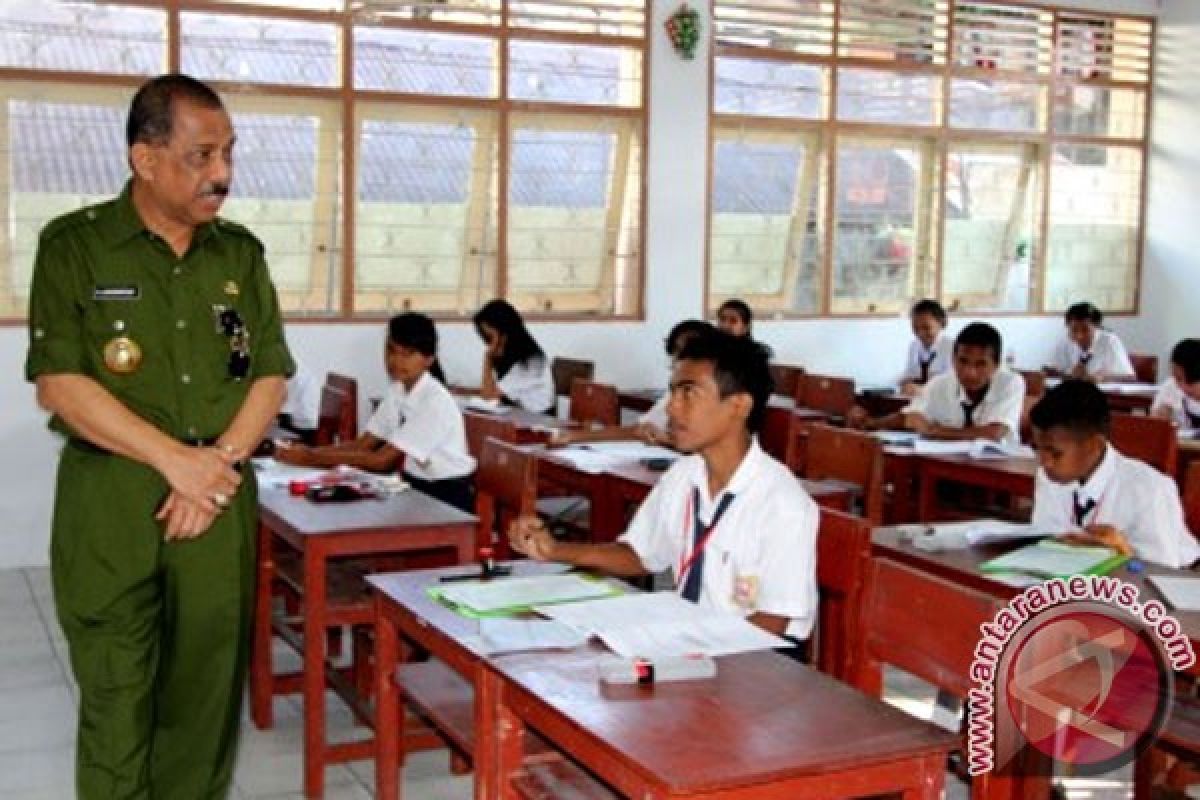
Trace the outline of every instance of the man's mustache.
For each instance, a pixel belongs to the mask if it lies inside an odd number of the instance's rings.
[[[202,196],[213,196],[226,197],[230,190],[229,184],[215,184],[205,188],[201,193]]]

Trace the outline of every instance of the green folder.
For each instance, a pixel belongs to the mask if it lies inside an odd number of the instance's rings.
[[[1071,545],[1051,539],[1047,539],[1017,549],[980,565],[981,572],[990,573],[1021,573],[1044,578],[1064,578],[1079,574],[1092,575],[1104,575],[1126,562],[1129,558],[1109,548]]]
[[[622,590],[615,584],[602,577],[588,574],[570,573],[579,579],[597,583],[601,591],[589,597],[571,597],[557,598],[552,595],[541,595],[531,602],[481,610],[454,601],[446,593],[453,593],[456,588],[468,585],[481,585],[483,581],[475,581],[443,585],[430,586],[426,590],[429,597],[465,617],[473,619],[500,618],[530,613],[535,606],[592,600],[624,594]],[[492,581],[508,581],[521,582],[523,578],[497,578]]]

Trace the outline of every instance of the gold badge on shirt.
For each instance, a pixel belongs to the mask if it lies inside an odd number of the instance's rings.
[[[237,283],[231,279],[225,282],[223,290],[226,295],[235,297],[239,295],[240,291]]]
[[[115,374],[125,375],[133,373],[140,367],[143,356],[140,346],[133,340],[125,335],[110,340],[105,344],[103,352],[105,364],[109,371]]]

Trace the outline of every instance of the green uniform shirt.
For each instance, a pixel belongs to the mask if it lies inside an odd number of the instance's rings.
[[[278,303],[259,240],[243,226],[222,219],[197,227],[189,251],[180,259],[161,238],[146,229],[135,209],[129,184],[116,199],[55,218],[41,232],[34,268],[29,316],[30,347],[26,363],[26,378],[31,381],[44,374],[83,374],[96,380],[132,411],[170,435],[179,439],[215,437],[227,429],[255,378],[292,374],[295,368],[286,346]],[[250,371],[240,382],[229,375],[230,339],[217,328],[217,309],[237,309],[249,334]],[[118,374],[105,366],[105,346],[118,337],[130,338],[141,349],[141,365],[130,374]],[[63,420],[52,419],[51,428],[69,434]]]

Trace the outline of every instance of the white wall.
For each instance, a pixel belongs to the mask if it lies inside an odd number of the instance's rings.
[[[705,66],[707,37],[694,63],[676,58],[661,32],[663,22],[678,4],[675,0],[654,0],[648,157],[646,322],[537,325],[535,335],[555,354],[584,356],[596,361],[599,379],[627,386],[644,386],[662,381],[666,364],[660,341],[674,321],[702,313],[706,178],[708,72]],[[1186,192],[1197,156],[1186,149],[1186,136],[1200,124],[1200,88],[1193,88],[1195,71],[1183,72],[1186,44],[1200,44],[1200,4],[1192,0],[1170,0],[1165,11],[1158,111],[1168,123],[1156,126],[1155,160],[1152,164],[1151,221],[1143,307],[1156,313],[1113,323],[1135,349],[1164,353],[1170,339],[1191,328],[1183,306],[1200,284],[1188,267],[1188,255],[1200,251],[1197,201]],[[0,329],[0,547],[0,566],[46,563],[57,444],[34,403],[32,388],[22,382],[26,334],[23,328]],[[866,385],[892,381],[910,336],[904,318],[889,319],[858,320],[764,321],[756,326],[757,335],[772,345],[781,361],[803,364],[815,371],[850,375]],[[289,327],[289,338],[297,355],[319,373],[332,368],[358,376],[365,397],[383,390],[380,325],[295,325]],[[1059,321],[1048,318],[1004,318],[996,321],[1021,364],[1042,364],[1060,331]],[[455,380],[476,381],[482,351],[469,324],[443,324],[442,360]],[[1157,13],[1157,0],[1098,0],[1063,4],[1105,10]],[[1188,171],[1164,166],[1167,156],[1173,164],[1186,163]],[[691,2],[704,15],[708,3]]]

